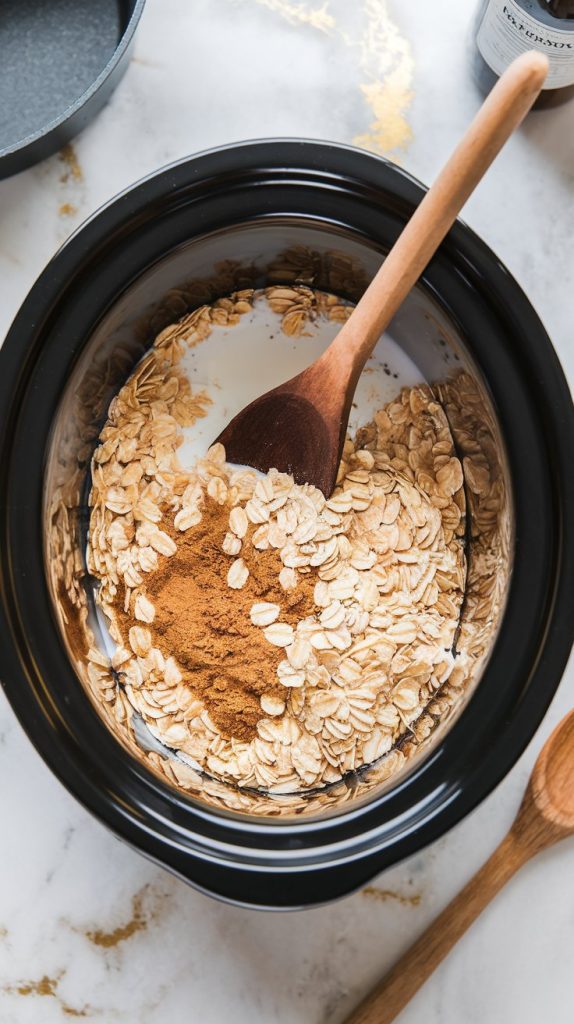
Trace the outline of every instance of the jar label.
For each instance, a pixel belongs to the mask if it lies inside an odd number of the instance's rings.
[[[574,84],[574,29],[552,28],[526,13],[515,0],[490,0],[476,38],[478,49],[486,62],[497,75],[501,74],[514,58],[527,51],[534,49],[545,54],[549,60],[549,70],[544,89],[556,89]]]

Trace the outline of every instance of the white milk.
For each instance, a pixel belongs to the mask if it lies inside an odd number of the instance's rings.
[[[238,324],[231,327],[214,326],[209,336],[191,349],[186,349],[178,368],[188,375],[193,392],[205,389],[213,401],[205,417],[184,430],[185,440],[177,452],[184,469],[190,469],[235,415],[257,397],[300,372],[320,355],[340,330],[341,324],[322,317],[305,325],[305,335],[298,338],[287,337],[281,330],[281,316],[273,312],[264,300],[259,300],[251,312],[242,314]],[[404,386],[411,386],[424,382],[419,369],[388,335],[383,334],[359,381],[349,422],[350,433],[368,423],[379,408],[394,398]]]

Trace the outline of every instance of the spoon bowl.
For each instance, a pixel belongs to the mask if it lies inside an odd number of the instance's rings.
[[[536,763],[529,787],[533,801],[543,819],[566,834],[574,834],[574,710],[558,724],[546,743]]]
[[[301,374],[257,399],[236,415],[217,439],[225,448],[227,461],[266,472],[272,467],[292,475],[297,484],[311,482],[327,495],[331,493],[336,478],[340,454],[339,438],[332,439],[328,421],[323,417],[316,405],[303,394],[296,393]],[[289,437],[289,445],[285,446],[285,437]]]

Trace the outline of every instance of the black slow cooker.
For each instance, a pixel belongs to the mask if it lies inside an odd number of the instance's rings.
[[[270,800],[260,813],[251,813],[249,793],[234,804],[208,779],[182,790],[153,768],[171,753],[155,749],[134,729],[131,745],[100,715],[78,673],[69,610],[61,606],[59,590],[65,575],[82,583],[82,539],[86,530],[89,460],[110,399],[159,329],[195,307],[244,284],[261,286],[270,280],[300,280],[356,300],[424,193],[421,185],[393,164],[357,150],[327,143],[270,140],[223,148],[180,162],[139,183],[98,212],[65,244],[36,282],[16,318],[0,354],[0,550],[2,639],[0,669],[5,692],[27,734],[50,768],[85,807],[134,848],[202,890],[238,904],[269,908],[298,908],[330,900],[356,889],[377,873],[430,843],[467,814],[508,772],[536,730],[560,681],[574,635],[574,479],[570,470],[574,442],[574,411],[567,384],[549,339],[526,297],[498,259],[463,223],[456,223],[391,327],[391,333],[431,379],[464,371],[482,396],[483,423],[506,497],[506,543],[488,569],[500,614],[483,616],[489,643],[474,684],[397,775],[359,773],[343,780],[332,796],[324,792],[294,805]],[[50,535],[54,507],[71,532],[58,548]],[[470,565],[480,524],[471,519],[468,537]]]

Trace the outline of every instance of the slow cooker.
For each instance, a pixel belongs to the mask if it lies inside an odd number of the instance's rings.
[[[82,659],[81,627],[90,613],[91,588],[85,562],[90,459],[110,401],[159,330],[200,305],[239,288],[298,281],[356,301],[423,195],[423,187],[403,170],[380,158],[352,148],[312,141],[271,140],[225,147],[179,162],[140,182],[99,211],[70,238],[40,276],[21,308],[0,353],[0,550],[2,638],[0,671],[5,692],[27,734],[52,771],[85,807],[135,849],[205,892],[239,904],[267,908],[299,908],[339,898],[440,836],[482,800],[507,773],[535,732],[559,683],[574,636],[574,480],[569,466],[574,445],[574,412],[569,390],[548,336],[525,295],[495,255],[462,222],[457,222],[391,325],[390,335],[415,362],[444,405],[461,460],[478,453],[493,485],[482,501],[472,480],[466,480],[468,578],[458,643],[463,645],[472,623],[473,669],[461,685],[445,685],[426,717],[389,755],[323,790],[285,797],[235,790],[181,762],[176,753],[152,741],[137,716],[108,714],[95,699]]]

